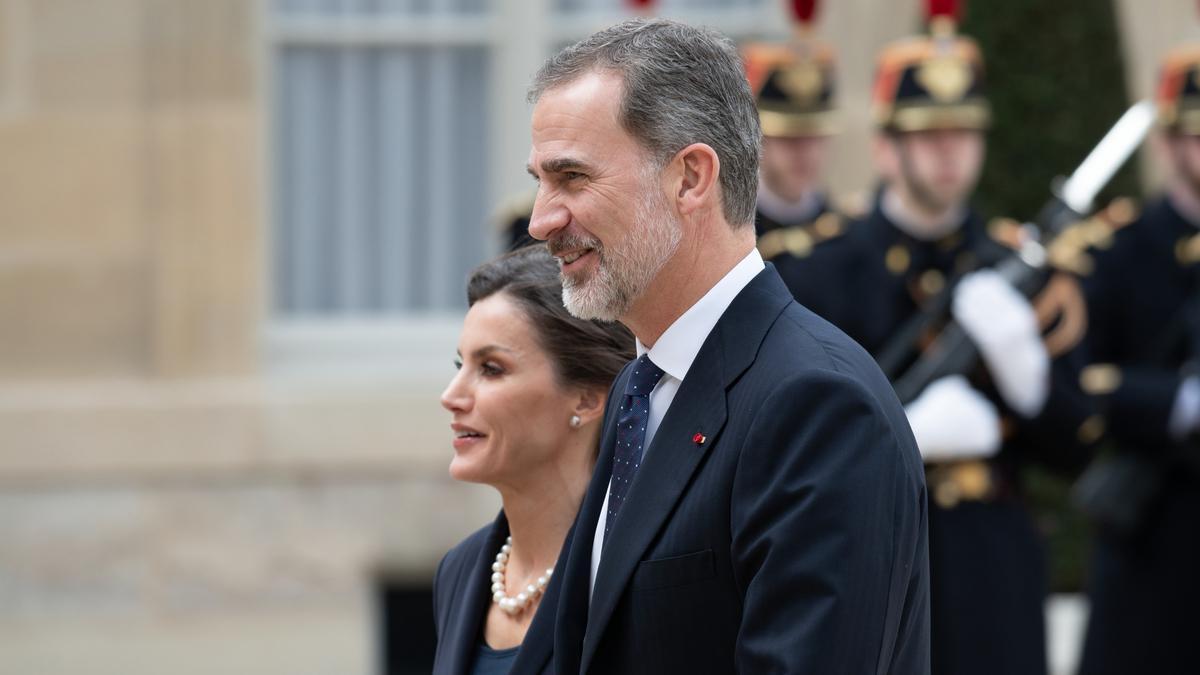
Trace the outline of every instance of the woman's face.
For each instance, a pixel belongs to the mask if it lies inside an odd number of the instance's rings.
[[[520,486],[522,480],[553,464],[575,430],[570,423],[582,396],[559,385],[550,357],[537,342],[534,329],[526,315],[508,295],[499,292],[473,304],[466,316],[459,344],[458,371],[441,397],[442,406],[451,412],[454,454],[449,473],[458,480],[501,486]]]

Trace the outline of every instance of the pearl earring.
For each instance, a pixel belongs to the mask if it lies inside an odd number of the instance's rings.
[[[581,426],[582,420],[578,415],[572,415],[569,422],[572,428],[578,428]]]

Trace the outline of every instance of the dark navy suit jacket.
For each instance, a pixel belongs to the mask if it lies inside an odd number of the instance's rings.
[[[612,470],[616,404],[606,412],[598,465],[560,562],[560,590],[554,652],[557,673],[674,673],[923,674],[929,672],[929,602],[926,498],[922,463],[902,408],[872,358],[844,334],[797,303],[770,264],[734,300],[705,341],[655,435],[610,532],[589,603],[589,575],[594,530]],[[628,368],[614,382],[613,392],[624,391]]]
[[[446,554],[438,568],[434,583],[434,613],[438,639],[433,674],[438,675],[469,675],[481,640],[483,622],[492,600],[491,585],[491,565],[509,533],[506,515],[502,511],[492,524],[474,533]],[[511,675],[553,673],[551,658],[553,643],[555,611],[560,584],[556,570],[537,609],[511,670]]]

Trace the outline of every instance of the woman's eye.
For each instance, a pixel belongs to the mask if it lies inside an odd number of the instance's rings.
[[[453,362],[453,363],[455,370],[461,370],[463,363],[461,359],[462,358],[455,358]]]
[[[501,375],[504,371],[500,366],[490,362],[488,363],[484,363],[481,367],[481,371],[484,375],[489,377]]]

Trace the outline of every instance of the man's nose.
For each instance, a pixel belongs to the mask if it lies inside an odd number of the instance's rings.
[[[560,204],[546,203],[539,197],[534,206],[528,230],[531,237],[543,241],[550,239],[555,232],[567,226],[570,220],[570,213],[566,207]]]

